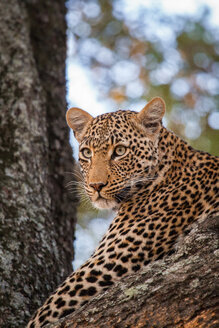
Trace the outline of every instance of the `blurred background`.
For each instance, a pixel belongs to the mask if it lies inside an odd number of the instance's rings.
[[[171,0],[69,0],[67,4],[68,43],[67,72],[67,95],[68,107],[76,106],[88,111],[92,116],[119,109],[129,109],[139,111],[153,96],[160,96],[164,98],[167,106],[167,111],[164,121],[165,126],[184,138],[194,147],[219,156],[219,100],[218,96],[219,86],[219,42],[219,4],[217,0],[185,0],[180,2]],[[79,219],[76,230],[74,270],[81,265],[91,254],[109,225],[113,217],[112,213],[99,212],[90,206],[81,202],[79,209]],[[71,133],[70,141],[74,149],[74,154],[77,160],[78,148],[77,143]]]

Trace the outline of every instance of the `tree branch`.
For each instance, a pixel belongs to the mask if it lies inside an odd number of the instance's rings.
[[[219,256],[218,243],[217,239],[219,227],[218,217],[210,218],[210,216],[207,220],[194,224],[190,231],[184,234],[180,239],[176,245],[176,250],[174,254],[164,259],[150,264],[139,273],[126,278],[107,291],[94,298],[87,304],[66,319],[62,320],[55,324],[49,325],[50,328],[102,327],[106,328],[119,327],[158,327],[179,328],[183,327],[188,328],[209,328],[218,327],[219,319],[215,313],[219,313],[216,295],[216,279],[218,271],[217,260]]]

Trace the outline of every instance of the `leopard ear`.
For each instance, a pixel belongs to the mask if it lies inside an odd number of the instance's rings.
[[[138,119],[141,124],[142,124],[149,134],[153,135],[158,133],[160,129],[161,125],[162,117],[164,116],[165,110],[165,103],[163,99],[159,97],[154,97],[137,115]]]
[[[86,130],[86,128],[88,124],[93,118],[90,114],[83,110],[78,108],[69,108],[66,114],[66,118],[68,126],[73,130],[75,136],[79,143],[81,141]]]

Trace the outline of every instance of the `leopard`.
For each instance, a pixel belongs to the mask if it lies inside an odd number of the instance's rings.
[[[159,97],[154,97],[140,112],[129,110],[120,110],[93,117],[87,112],[79,108],[70,108],[66,114],[67,122],[79,143],[79,161],[83,178],[83,185],[86,193],[94,206],[100,209],[114,209],[116,214],[106,233],[91,257],[78,269],[69,276],[45,302],[30,321],[27,327],[32,328],[43,327],[69,315],[82,306],[86,309],[86,304],[90,299],[112,287],[115,283],[128,275],[135,274],[151,262],[160,259],[174,252],[174,245],[186,229],[198,219],[206,219],[219,212],[218,179],[219,157],[213,156],[206,152],[195,150],[185,141],[164,126],[162,121],[166,108],[164,100]]]

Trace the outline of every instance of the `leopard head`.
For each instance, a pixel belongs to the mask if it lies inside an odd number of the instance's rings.
[[[162,126],[161,120],[165,112],[165,102],[160,98],[156,97],[149,102],[139,113],[132,111],[118,111],[101,115],[94,118],[84,110],[77,108],[72,108],[67,111],[67,122],[79,143],[79,159],[84,179],[85,190],[93,204],[98,208],[115,208],[135,191],[136,186],[149,180],[153,177],[154,168],[158,165],[158,145],[159,133]]]

